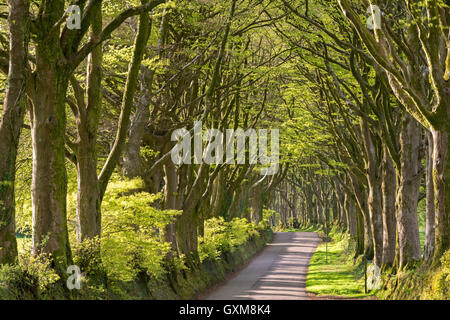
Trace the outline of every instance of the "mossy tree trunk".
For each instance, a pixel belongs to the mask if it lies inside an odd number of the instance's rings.
[[[362,229],[364,233],[364,237],[362,237],[364,244],[364,254],[367,258],[372,259],[374,252],[374,247],[372,234],[372,230],[370,222],[370,217],[368,211],[367,192],[364,186],[355,176],[351,175],[351,180],[354,193],[360,214],[360,220],[358,224],[362,226],[361,230]]]
[[[370,132],[367,121],[363,118],[361,118],[361,128],[366,156],[365,157],[368,186],[368,203],[370,223],[373,238],[374,254],[374,264],[380,267],[382,262],[383,246],[383,231],[382,208],[382,194],[381,190],[382,182],[381,161],[382,153],[379,139]]]
[[[383,251],[382,264],[385,265],[390,266],[394,263],[395,257],[396,235],[396,222],[395,205],[396,183],[396,173],[394,164],[388,152],[386,147],[384,147],[383,156],[383,173],[382,171],[383,179],[382,187],[383,199],[383,227],[384,231],[383,236]]]
[[[71,262],[71,255],[68,237],[66,212],[67,178],[65,163],[65,143],[64,139],[66,123],[65,108],[65,100],[69,74],[67,70],[59,65],[57,56],[53,53],[60,48],[55,44],[58,38],[38,43],[36,50],[36,66],[35,87],[32,96],[32,109],[30,113],[33,151],[32,185],[31,190],[33,218],[33,253],[47,253],[51,254],[58,268],[62,268]],[[61,4],[55,6],[52,11],[62,14],[63,8]]]
[[[420,129],[418,124],[409,114],[404,113],[402,120],[402,127],[400,137],[401,152],[400,155],[400,162],[401,166],[400,171],[399,184],[397,192],[397,226],[399,250],[399,263],[398,267],[401,268],[409,264],[413,264],[420,259],[420,244],[417,213],[417,207],[419,196],[419,191],[421,176],[421,158],[420,154],[421,142]]]
[[[447,130],[432,130],[434,144],[433,161],[433,175],[435,199],[435,249],[433,263],[438,264],[440,258],[445,251],[450,249],[450,160],[448,159],[450,143],[449,142],[449,134],[450,130],[447,128]],[[449,114],[445,121],[447,121],[447,127],[449,127],[450,115],[450,94],[447,94],[447,105],[449,105],[447,109]]]
[[[424,260],[428,261],[433,258],[434,251],[435,247],[435,214],[434,193],[433,170],[433,137],[431,132],[427,132],[426,135],[427,142],[426,159],[426,223],[425,238],[424,251],[423,256]]]
[[[100,45],[93,50],[88,57],[87,74],[86,102],[83,101],[83,97],[78,98],[77,110],[75,112],[78,136],[74,152],[76,157],[77,179],[77,208],[76,206],[77,220],[76,231],[78,241],[88,240],[101,235],[101,205],[97,169],[97,135],[102,103],[101,86],[102,73],[101,68],[103,57],[102,46]],[[102,30],[102,19],[101,4],[97,4],[94,10],[91,25],[90,40],[94,39],[99,36]],[[82,91],[81,87],[73,89],[74,91]],[[78,86],[72,80],[73,87]],[[81,96],[81,92],[77,93]]]
[[[25,112],[25,96],[27,76],[27,56],[28,48],[27,33],[29,6],[28,1],[24,0],[11,1],[8,1],[9,9],[10,48],[9,55],[8,81],[5,95],[2,115],[0,119],[0,264],[7,263],[13,263],[17,257],[17,248],[15,224],[15,188],[16,160],[20,134]]]

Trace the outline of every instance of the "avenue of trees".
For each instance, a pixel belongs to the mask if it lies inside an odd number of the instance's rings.
[[[336,221],[347,230],[356,243],[356,255],[364,254],[378,266],[400,268],[413,266],[421,259],[437,265],[443,253],[449,249],[450,234],[449,215],[449,183],[450,163],[447,159],[449,147],[448,138],[450,107],[450,55],[449,6],[443,1],[344,1],[325,2],[307,2],[283,1],[285,13],[290,15],[288,25],[277,25],[277,33],[298,52],[297,59],[290,60],[291,78],[285,99],[289,109],[286,125],[288,143],[293,145],[290,155],[290,169],[283,187],[278,192],[275,208],[280,212],[285,212],[285,224],[290,217],[304,224],[311,223],[330,224]],[[425,206],[425,231],[424,248],[420,247],[418,203],[421,199]],[[376,8],[371,5],[379,7],[380,12],[378,25],[372,29],[366,20],[375,18]],[[296,95],[297,92],[308,92],[308,97]]]
[[[0,264],[14,264],[18,257],[17,233],[32,237],[32,255],[50,254],[53,266],[61,275],[73,261],[72,249],[78,243],[97,239],[101,248],[106,222],[108,186],[119,180],[141,178],[146,192],[160,195],[151,205],[156,211],[175,215],[155,232],[159,240],[171,246],[166,258],[184,257],[188,264],[198,262],[198,239],[203,235],[205,221],[216,216],[225,219],[244,218],[258,225],[269,208],[280,212],[283,225],[338,224],[348,231],[355,244],[355,255],[363,254],[380,267],[409,268],[422,259],[435,266],[450,247],[450,176],[449,145],[450,111],[450,7],[448,1],[264,0],[108,0],[49,1],[39,0],[0,0],[0,148]],[[172,132],[183,127],[192,133],[195,121],[202,121],[203,129],[280,129],[280,164],[275,175],[261,175],[261,164],[210,164],[204,163],[176,164],[171,160]],[[80,29],[68,29],[66,9],[73,3],[81,8]],[[420,247],[419,204],[425,204],[425,244]],[[372,18],[372,29],[365,21]],[[138,222],[131,227],[138,232]]]

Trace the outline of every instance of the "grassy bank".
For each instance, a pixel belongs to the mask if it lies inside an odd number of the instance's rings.
[[[442,257],[438,266],[432,267],[425,262],[418,263],[414,268],[403,270],[394,274],[383,274],[384,285],[383,289],[378,294],[380,298],[392,300],[450,300],[450,249]]]
[[[336,297],[362,299],[414,300],[419,299],[435,299],[446,300],[450,299],[450,250],[442,257],[440,266],[433,269],[427,264],[422,262],[417,265],[413,269],[403,270],[394,274],[386,272],[382,274],[382,289],[364,294],[364,265],[362,256],[354,260],[348,235],[335,228],[331,230],[329,236],[332,240],[326,244],[324,230],[319,227],[310,226],[302,229],[290,229],[285,231],[301,231],[318,232],[322,239],[322,243],[318,247],[311,259],[306,284],[307,291],[317,295],[319,299]],[[424,240],[424,233],[421,229],[420,237],[422,248]]]

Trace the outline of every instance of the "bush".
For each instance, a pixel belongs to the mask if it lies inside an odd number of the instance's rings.
[[[260,224],[262,228],[279,227],[274,229],[283,229],[280,223],[280,213],[270,209],[263,209],[263,218]]]
[[[81,242],[75,241],[72,247],[72,251],[74,264],[78,266],[82,270],[85,275],[91,278],[101,279],[105,277],[106,271],[103,266],[101,256],[101,243],[100,238],[96,237],[93,239],[87,239]]]
[[[161,198],[161,194],[152,194],[142,191],[144,184],[140,178],[131,180],[112,182],[108,187],[102,206],[103,215],[102,220],[104,227],[102,232],[101,247],[101,256],[102,264],[109,279],[113,280],[130,281],[141,271],[156,278],[160,277],[164,272],[162,264],[164,258],[170,249],[170,244],[165,242],[163,231],[166,226],[173,221],[180,212],[173,210],[159,210],[150,205]]]
[[[204,236],[199,238],[199,250],[200,262],[208,258],[214,260],[219,258],[222,253],[229,251],[234,247],[240,246],[246,242],[252,237],[259,237],[259,231],[261,228],[247,221],[247,219],[236,218],[229,222],[226,222],[223,217],[212,218],[205,221]]]
[[[126,281],[133,281],[140,272],[155,278],[162,276],[165,272],[163,260],[170,249],[170,244],[165,242],[163,231],[167,225],[173,221],[180,211],[170,210],[158,210],[152,205],[161,198],[161,194],[151,194],[144,191],[144,182],[139,178],[128,180],[119,180],[116,176],[108,186],[102,205],[102,233],[101,238],[86,240],[80,243],[73,238],[73,247],[74,263],[80,267],[81,271],[91,279],[103,280],[107,278],[109,282]]]
[[[52,267],[52,263],[49,255],[45,254],[37,255],[32,255],[29,250],[28,252],[19,254],[18,263],[11,265],[4,265],[0,266],[0,299],[32,299],[45,298],[53,286],[60,278]]]

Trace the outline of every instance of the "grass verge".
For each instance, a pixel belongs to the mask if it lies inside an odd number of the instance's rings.
[[[322,241],[311,258],[306,284],[306,288],[308,292],[321,296],[327,296],[329,295],[350,298],[366,298],[374,296],[374,293],[365,294],[364,289],[364,264],[362,259],[358,259],[354,262],[351,257],[352,255],[348,236],[337,229],[333,228],[328,235],[333,239],[327,243]],[[322,231],[310,227],[306,230],[301,231],[318,231],[322,239],[326,238]]]
[[[354,261],[352,247],[347,234],[343,233],[337,228],[333,228],[328,235],[334,240],[328,243],[328,253],[326,253],[326,246],[324,242],[319,245],[310,262],[306,285],[307,292],[317,295],[317,299],[331,299],[335,298],[350,299],[414,300],[420,299],[429,300],[450,300],[450,249],[442,256],[440,265],[433,269],[423,261],[414,268],[393,273],[387,272],[383,273],[383,284],[382,289],[374,292],[364,293],[364,266],[362,256]],[[322,227],[309,226],[305,228],[293,229],[286,229],[281,231],[288,231],[318,232],[323,240],[325,236]],[[425,234],[424,228],[420,228],[420,242],[423,249]]]

